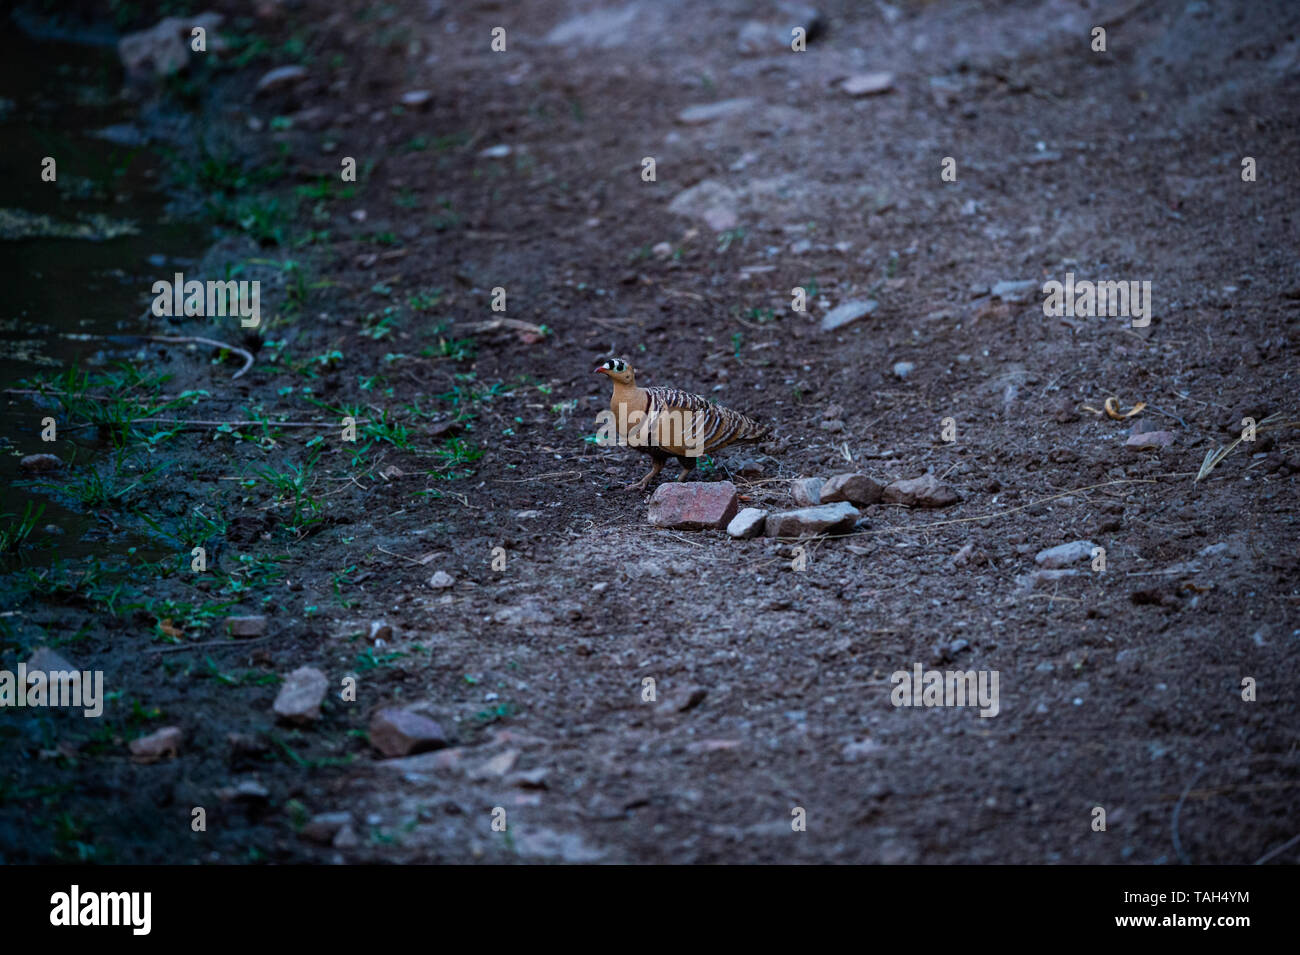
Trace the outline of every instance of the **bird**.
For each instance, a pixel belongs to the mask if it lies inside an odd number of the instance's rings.
[[[640,388],[635,384],[635,369],[623,358],[610,358],[597,367],[594,372],[606,376],[614,383],[610,411],[617,426],[619,440],[651,456],[653,468],[641,481],[629,485],[623,490],[644,492],[670,457],[676,457],[683,467],[677,481],[683,481],[693,472],[698,455],[714,452],[734,443],[760,441],[770,433],[770,429],[744,414],[718,405],[699,395],[667,387]]]

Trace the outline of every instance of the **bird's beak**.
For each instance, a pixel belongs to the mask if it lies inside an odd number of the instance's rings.
[[[600,374],[608,374],[608,370],[602,366],[595,369],[595,373]]]

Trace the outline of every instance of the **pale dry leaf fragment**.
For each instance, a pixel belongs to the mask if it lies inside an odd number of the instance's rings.
[[[1132,408],[1125,412],[1121,412],[1118,397],[1111,396],[1105,400],[1104,407],[1106,413],[1111,419],[1118,420],[1122,420],[1133,417],[1142,411],[1146,406],[1146,402],[1138,402]]]

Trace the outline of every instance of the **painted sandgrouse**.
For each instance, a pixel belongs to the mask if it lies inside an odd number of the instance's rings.
[[[677,457],[683,469],[677,480],[684,480],[694,469],[699,455],[712,453],[733,443],[759,441],[768,435],[768,428],[741,413],[719,406],[698,395],[666,387],[641,388],[636,386],[634,368],[622,359],[613,358],[605,362],[594,370],[610,378],[614,385],[610,409],[618,434],[618,443],[631,446],[652,458],[652,469],[641,481],[627,486],[625,490],[645,491],[670,457]]]

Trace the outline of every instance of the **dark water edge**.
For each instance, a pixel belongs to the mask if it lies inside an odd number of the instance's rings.
[[[0,207],[13,219],[28,215],[46,216],[58,224],[94,221],[93,217],[133,224],[134,233],[96,240],[56,237],[0,238],[0,389],[23,389],[25,379],[75,368],[84,371],[107,370],[126,360],[148,372],[145,352],[127,339],[105,337],[157,332],[142,321],[153,280],[192,264],[204,248],[205,230],[170,216],[162,189],[163,159],[135,117],[134,104],[122,96],[123,74],[107,28],[87,28],[67,34],[88,42],[71,42],[26,34],[11,20],[0,34],[0,122]],[[67,482],[71,470],[103,463],[114,451],[111,441],[91,428],[63,430],[53,445],[40,440],[40,421],[56,407],[51,400],[5,393],[0,403],[0,480],[5,488],[0,523],[10,522],[30,505],[45,508],[21,561],[26,566],[81,559],[105,550],[155,559],[164,553],[156,542],[121,529],[110,519],[83,510],[65,494],[32,484]],[[66,464],[54,477],[19,473],[21,456],[52,452]],[[42,160],[48,155],[57,161],[57,182],[41,180]]]

